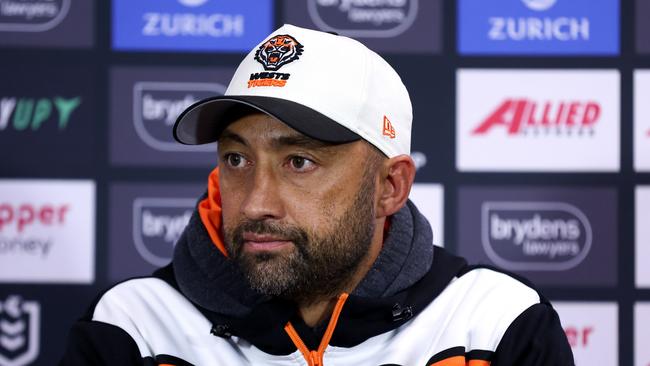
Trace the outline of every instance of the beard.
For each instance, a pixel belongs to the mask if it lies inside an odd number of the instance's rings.
[[[331,225],[327,231],[319,232],[293,225],[288,225],[267,220],[248,220],[240,222],[235,228],[224,230],[225,242],[229,254],[238,264],[251,287],[262,294],[281,297],[305,304],[336,295],[348,284],[369,250],[375,228],[374,194],[375,190],[374,177],[364,174],[363,182],[353,202],[340,217],[330,219]],[[293,242],[293,247],[289,253],[248,253],[243,251],[243,236],[245,232],[260,234],[269,234]]]

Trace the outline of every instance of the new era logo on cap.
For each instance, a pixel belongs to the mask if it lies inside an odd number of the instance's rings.
[[[396,136],[396,132],[389,119],[384,115],[383,120],[383,129],[382,134],[389,137],[393,140]]]

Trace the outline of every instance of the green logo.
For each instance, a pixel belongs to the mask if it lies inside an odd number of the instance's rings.
[[[23,131],[29,129],[33,131],[38,131],[45,123],[56,123],[59,130],[65,130],[74,111],[78,108],[82,101],[81,97],[68,98],[58,97],[51,98],[4,98],[0,99],[0,131],[4,130],[11,125],[16,131]]]

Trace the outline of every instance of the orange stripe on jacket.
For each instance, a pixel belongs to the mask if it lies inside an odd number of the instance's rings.
[[[446,359],[438,361],[428,366],[489,366],[491,361],[481,360],[472,360],[466,361],[464,356],[453,356]]]
[[[469,363],[468,361],[467,366],[489,366],[491,362],[490,361],[482,360],[469,360]]]
[[[198,209],[201,220],[215,246],[222,252],[224,256],[228,257],[228,254],[224,244],[221,232],[222,218],[221,200],[219,184],[219,170],[217,166],[210,174],[208,180],[208,197],[200,202],[198,206]]]
[[[454,356],[435,362],[428,366],[466,366],[465,360],[465,356]]]

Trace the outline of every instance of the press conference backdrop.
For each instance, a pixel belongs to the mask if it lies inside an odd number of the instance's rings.
[[[224,0],[0,0],[0,366],[53,365],[62,354],[68,329],[101,291],[117,281],[146,274],[169,262],[172,250],[216,161],[215,146],[185,147],[174,142],[170,131],[177,114],[198,99],[223,93],[240,58],[274,29],[286,23],[332,31],[357,38],[384,56],[399,72],[411,94],[414,108],[413,157],[419,169],[411,196],[433,225],[435,243],[478,263],[493,264],[521,274],[538,284],[559,312],[578,364],[650,366],[650,79],[650,0]],[[337,74],[323,69],[323,82],[337,83]],[[348,57],[333,48],[331,57]]]

